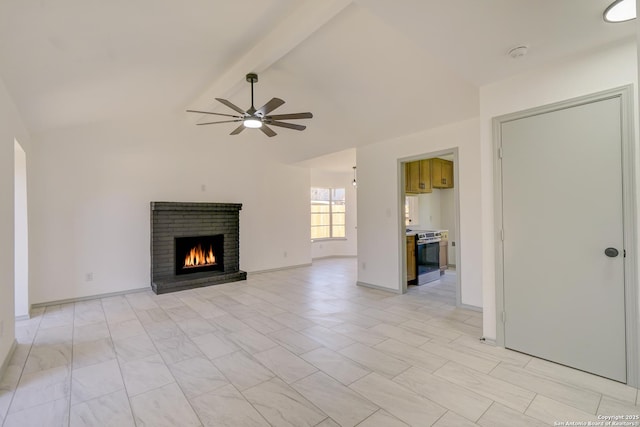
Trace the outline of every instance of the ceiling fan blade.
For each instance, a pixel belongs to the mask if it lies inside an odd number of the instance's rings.
[[[302,113],[295,113],[285,114],[266,116],[265,119],[277,120],[290,119],[309,119],[313,118],[313,114],[309,112],[304,112]]]
[[[263,123],[263,124],[260,128],[260,130],[268,136],[271,137],[272,137],[278,134],[277,133]]]
[[[260,113],[263,116],[274,110],[285,103],[286,102],[281,99],[277,98],[273,98],[263,106],[256,110],[256,113]]]
[[[241,124],[240,126],[230,133],[230,135],[236,135],[243,131],[245,128],[244,124]]]
[[[186,112],[204,114],[214,115],[230,117],[241,118],[242,116],[233,115],[220,113],[210,112],[206,111],[192,110],[186,110]]]
[[[195,124],[198,125],[204,125],[215,124],[224,123],[237,122],[244,121],[241,119],[236,119],[234,120],[217,121],[213,122],[197,123]]]
[[[276,121],[268,121],[268,125],[275,126],[287,128],[301,131],[307,128],[305,127],[307,126]]]
[[[239,113],[243,115],[245,114],[245,111],[241,109],[229,101],[224,99],[218,98],[214,98],[218,101],[222,103],[228,107]]]

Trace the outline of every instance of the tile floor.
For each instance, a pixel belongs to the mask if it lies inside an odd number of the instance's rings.
[[[18,347],[0,384],[0,422],[4,427],[49,426],[357,426],[363,427],[428,426],[546,426],[558,421],[595,421],[598,415],[640,414],[637,389],[524,355],[481,343],[481,313],[454,307],[453,275],[427,286],[413,287],[403,296],[355,286],[355,259],[319,260],[309,267],[252,275],[246,281],[157,296],[149,291],[38,309],[31,320],[17,322]]]

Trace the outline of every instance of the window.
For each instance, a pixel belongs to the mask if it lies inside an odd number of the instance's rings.
[[[320,239],[341,238],[345,238],[345,219],[346,215],[345,204],[345,188],[311,188],[311,240]]]
[[[419,224],[419,200],[418,196],[405,196],[405,226],[414,226]]]

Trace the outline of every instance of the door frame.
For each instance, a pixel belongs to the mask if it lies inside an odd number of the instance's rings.
[[[496,344],[501,347],[505,347],[504,262],[504,245],[501,237],[503,220],[502,167],[500,156],[502,144],[501,125],[506,122],[574,107],[607,99],[620,98],[621,112],[622,161],[622,179],[624,246],[626,253],[624,260],[624,277],[626,340],[627,382],[629,386],[637,387],[640,382],[638,363],[638,344],[640,340],[638,333],[638,287],[636,265],[637,261],[637,232],[635,169],[635,152],[633,102],[633,84],[624,86],[513,113],[493,118],[494,180],[494,212],[496,291]]]
[[[399,186],[398,197],[398,234],[399,256],[400,288],[400,293],[403,294],[407,292],[406,259],[406,246],[405,203],[405,169],[406,163],[413,161],[433,158],[444,155],[453,154],[454,194],[454,219],[457,229],[457,233],[455,250],[456,262],[456,306],[477,310],[477,307],[467,306],[463,305],[461,301],[461,282],[462,278],[461,269],[462,262],[460,249],[463,238],[460,228],[460,214],[459,187],[460,183],[459,174],[459,150],[457,146],[451,148],[405,157],[398,159],[398,180]]]

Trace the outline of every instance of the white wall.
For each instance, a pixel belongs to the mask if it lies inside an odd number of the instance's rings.
[[[30,276],[32,283],[32,304],[148,287],[150,283],[149,227],[149,202],[154,201],[234,202],[244,204],[240,214],[240,269],[251,272],[310,263],[309,218],[309,197],[310,177],[308,169],[279,164],[272,160],[269,147],[276,143],[258,133],[256,139],[249,136],[233,137],[217,129],[195,126],[181,115],[96,124],[34,136],[33,175],[29,193],[30,210],[32,217],[30,233],[31,249]],[[86,273],[93,273],[93,281],[86,281]]]
[[[311,169],[311,187],[345,188],[346,219],[345,240],[324,240],[316,241],[311,244],[311,255],[313,259],[334,256],[356,256],[357,252],[357,189],[352,185],[353,179],[353,172],[333,172],[316,169]]]
[[[493,150],[492,119],[498,116],[573,98],[632,83],[635,85],[637,101],[637,84],[638,80],[637,59],[637,48],[634,39],[604,49],[561,61],[555,64],[525,73],[506,80],[485,86],[480,89],[480,134],[482,149],[482,235],[484,259],[482,264],[483,300],[483,325],[484,335],[488,338],[496,338],[495,287],[495,241],[496,231],[494,225]],[[636,118],[636,135],[638,110],[636,105],[634,114]],[[636,146],[636,156],[640,152]],[[637,176],[640,170],[636,165]]]
[[[481,186],[481,172],[479,134],[479,123],[477,119],[472,119],[359,148],[357,152],[358,164],[358,282],[397,291],[401,290],[401,246],[404,242],[404,234],[400,234],[404,227],[404,211],[400,199],[401,195],[399,159],[412,158],[427,158],[432,153],[458,147],[459,178],[457,184],[460,201],[460,234],[457,242],[461,252],[458,271],[461,279],[461,297],[463,305],[482,306],[482,231],[480,190]]]
[[[367,146],[358,149],[358,204],[359,208],[358,227],[359,231],[358,248],[358,281],[392,290],[400,290],[401,264],[398,237],[400,173],[398,169],[398,159],[410,157],[423,158],[426,153],[459,147],[459,181],[456,185],[460,192],[460,231],[457,241],[461,251],[460,268],[463,304],[483,307],[483,327],[486,338],[495,338],[496,325],[495,308],[495,234],[493,204],[493,154],[492,121],[494,117],[632,83],[638,85],[637,45],[633,39],[572,58],[480,88],[480,120],[470,120]]]
[[[27,188],[27,166],[26,153],[17,140],[14,143],[14,164],[15,168],[14,175],[15,180],[14,191],[14,204],[15,222],[14,245],[15,249],[14,253],[15,257],[14,267],[15,281],[15,317],[22,317],[29,316],[30,304],[29,306],[28,275],[28,229]]]
[[[4,363],[15,339],[14,270],[14,165],[14,139],[20,140],[28,156],[30,148],[29,136],[11,98],[7,92],[3,82],[0,78],[0,332],[0,366]]]
[[[420,194],[418,195],[419,205],[419,226],[415,228],[426,230],[439,229],[441,228],[441,204],[440,189],[433,189],[431,193]]]

